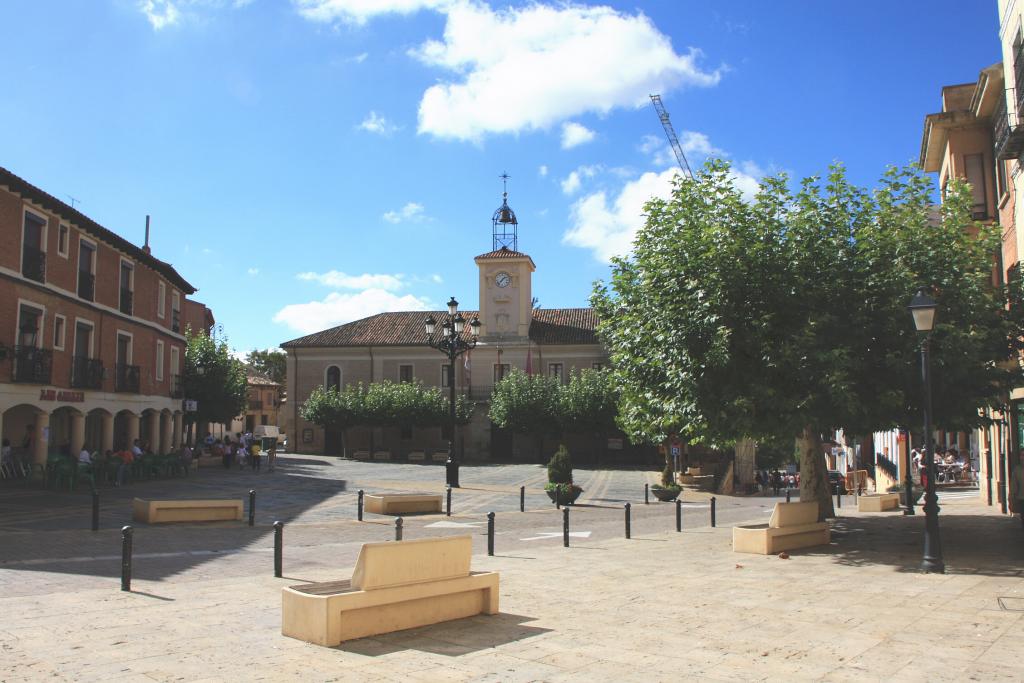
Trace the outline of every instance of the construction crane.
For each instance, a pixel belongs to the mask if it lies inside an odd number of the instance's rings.
[[[689,179],[693,180],[693,174],[684,154],[683,150],[670,121],[669,116],[662,102],[660,95],[654,94],[650,97],[664,129],[667,137],[681,169]]]

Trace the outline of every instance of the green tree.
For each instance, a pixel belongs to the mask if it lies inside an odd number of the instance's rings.
[[[284,385],[286,380],[286,352],[272,349],[260,350],[255,349],[247,354],[245,362],[256,373],[267,377],[279,384]]]
[[[560,427],[560,392],[561,386],[557,378],[540,375],[529,375],[515,368],[495,385],[491,398],[489,417],[498,426],[522,434],[533,434],[537,440],[538,455],[542,449],[544,436],[558,434]]]
[[[347,458],[347,431],[352,427],[365,424],[366,406],[366,391],[361,383],[357,385],[349,385],[340,390],[334,387],[330,389],[317,386],[300,408],[299,413],[302,418],[325,429],[340,431],[342,444],[342,456]]]
[[[562,431],[571,433],[590,434],[595,438],[594,451],[598,455],[604,451],[604,442],[610,433],[616,430],[616,420],[618,413],[619,391],[612,374],[605,370],[584,369],[571,372],[568,383],[559,387],[558,416]]]
[[[622,389],[619,424],[632,438],[659,441],[675,431],[691,441],[715,443],[788,434],[799,440],[802,500],[818,500],[822,518],[832,513],[820,435],[841,427],[859,433],[917,421],[920,390],[916,339],[906,306],[918,286],[930,286],[942,309],[932,345],[935,371],[936,424],[962,426],[978,421],[979,406],[996,403],[1020,374],[1013,360],[1021,323],[1005,311],[1007,291],[991,287],[994,229],[970,222],[968,191],[954,182],[949,188],[938,225],[929,218],[931,185],[917,169],[890,170],[874,194],[851,185],[841,167],[833,167],[825,183],[809,177],[791,194],[784,176],[764,179],[755,198],[747,202],[734,184],[728,164],[711,160],[693,180],[677,180],[670,200],[653,200],[646,205],[647,221],[637,236],[632,257],[614,260],[610,284],[597,283],[592,301],[601,319],[599,331],[610,352],[615,380]]]
[[[247,400],[247,384],[245,368],[242,363],[231,355],[227,339],[219,328],[216,336],[209,336],[201,331],[195,333],[187,327],[183,379],[184,397],[197,402],[197,411],[186,413],[186,425],[198,422],[226,424],[245,411]]]

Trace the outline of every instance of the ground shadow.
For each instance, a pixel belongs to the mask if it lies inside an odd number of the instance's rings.
[[[535,618],[514,614],[500,613],[495,615],[484,615],[401,631],[394,633],[346,642],[334,648],[347,652],[369,656],[376,656],[411,650],[453,657],[489,649],[546,633],[552,629],[524,625]]]
[[[905,516],[897,512],[865,516],[836,518],[832,523],[832,541],[829,546],[794,551],[790,554],[823,555],[832,557],[836,563],[849,566],[888,565],[900,572],[919,573],[922,558],[925,522],[924,515]],[[1024,575],[1024,547],[1019,520],[1005,516],[949,513],[939,515],[940,534],[947,574],[970,574],[999,577]]]

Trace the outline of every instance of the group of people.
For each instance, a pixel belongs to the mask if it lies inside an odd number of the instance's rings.
[[[947,449],[942,447],[935,448],[934,461],[936,468],[936,483],[953,482],[975,482],[977,475],[973,468],[971,458],[967,455],[959,453],[957,448],[954,446]],[[918,473],[922,487],[927,484],[927,470],[923,452],[917,449],[911,449],[911,461],[913,470]]]
[[[216,457],[220,457],[224,468],[229,469],[236,464],[240,470],[247,465],[254,471],[260,471],[262,466],[261,457],[262,451],[259,440],[250,433],[244,433],[238,432],[233,440],[230,435],[223,440],[215,439],[212,435],[208,435],[204,442],[209,453]],[[277,450],[272,446],[267,452],[268,471],[274,471]]]
[[[800,477],[799,473],[785,473],[776,469],[772,471],[766,470],[760,470],[756,472],[755,479],[759,492],[767,494],[768,490],[773,490],[775,495],[779,494],[780,490],[798,488],[800,481]]]

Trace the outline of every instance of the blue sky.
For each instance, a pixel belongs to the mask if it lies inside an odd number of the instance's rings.
[[[751,188],[763,173],[815,174],[841,159],[857,182],[871,185],[887,165],[917,160],[924,115],[940,108],[940,86],[976,80],[979,70],[999,59],[996,0],[916,2],[688,1],[577,3],[462,0],[5,0],[0,6],[0,60],[7,78],[0,99],[0,164],[58,197],[127,238],[142,243],[145,214],[152,214],[154,254],[172,263],[200,290],[195,297],[211,306],[235,349],[269,348],[289,339],[383,310],[439,309],[453,293],[466,309],[477,307],[474,255],[491,250],[491,216],[501,201],[501,172],[509,172],[509,202],[519,218],[519,247],[535,259],[534,292],[543,307],[585,306],[593,281],[608,276],[608,256],[626,251],[645,197],[665,191],[675,163],[647,94],[660,91],[692,164],[713,153],[733,160],[741,187]]]

